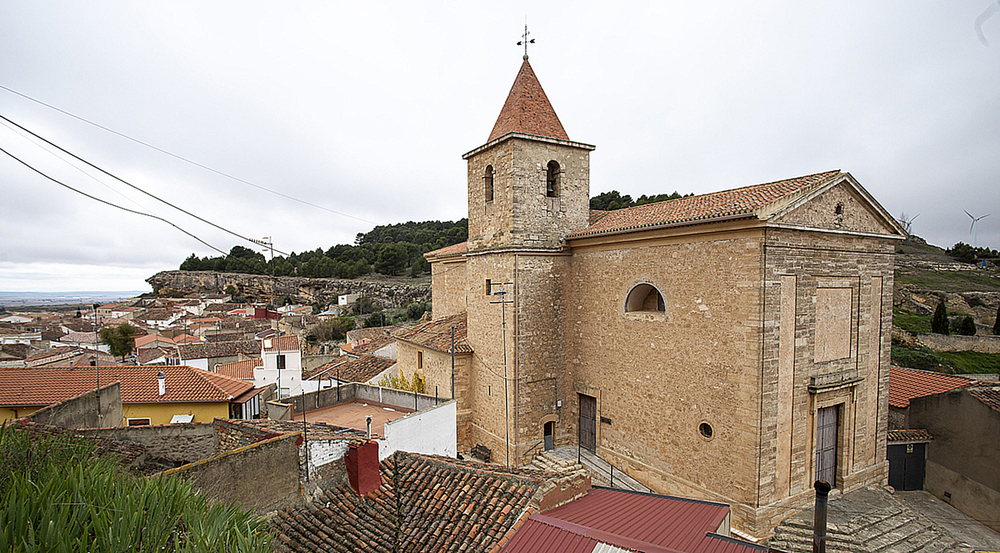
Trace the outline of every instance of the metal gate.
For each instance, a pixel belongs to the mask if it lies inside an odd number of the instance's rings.
[[[925,470],[925,459],[926,443],[916,443],[914,444],[895,444],[887,446],[887,458],[889,462],[889,485],[895,489],[902,491],[919,490],[923,489]]]
[[[580,435],[579,440],[580,446],[591,451],[596,451],[596,415],[597,413],[595,397],[579,394],[580,413],[579,428]]]
[[[833,406],[817,410],[816,457],[815,469],[816,480],[822,480],[835,487],[836,481],[838,412],[839,406]]]

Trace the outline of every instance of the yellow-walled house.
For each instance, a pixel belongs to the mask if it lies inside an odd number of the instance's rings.
[[[3,422],[26,416],[43,407],[60,402],[97,388],[99,379],[102,386],[120,381],[123,416],[117,426],[154,425],[175,422],[211,422],[215,417],[252,419],[260,416],[259,395],[264,389],[254,387],[253,383],[187,366],[131,366],[99,367],[87,366],[0,370],[0,418]]]

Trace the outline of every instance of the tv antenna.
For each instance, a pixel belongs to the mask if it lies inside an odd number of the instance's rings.
[[[975,230],[976,223],[980,220],[986,217],[990,216],[990,213],[979,217],[975,217],[967,211],[964,212],[969,216],[972,221],[970,228],[970,233],[974,234],[974,239],[973,248],[977,248],[977,233]]]

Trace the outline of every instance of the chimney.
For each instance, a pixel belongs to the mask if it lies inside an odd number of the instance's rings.
[[[825,481],[817,480],[814,485],[816,492],[814,512],[814,520],[813,545],[812,549],[813,553],[826,553],[827,511],[828,495],[832,487]]]
[[[378,456],[378,442],[367,440],[369,441],[351,443],[347,454],[345,458],[350,485],[355,492],[362,496],[367,495],[377,490],[381,484],[381,480]]]
[[[161,371],[157,373],[158,383],[158,395],[161,396],[165,395],[166,391],[165,390],[165,372]]]

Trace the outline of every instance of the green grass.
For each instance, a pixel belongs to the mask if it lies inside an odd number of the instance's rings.
[[[893,324],[898,327],[908,332],[915,334],[925,334],[931,332],[931,316],[927,315],[921,315],[897,308],[893,308]]]
[[[906,268],[895,270],[895,282],[902,284],[914,284],[928,289],[959,293],[973,291],[1000,291],[1000,277],[994,273],[979,270],[973,271],[940,271]]]
[[[927,348],[912,348],[893,342],[891,355],[893,364],[902,367],[936,371],[951,374],[971,374],[1000,373],[1000,354],[981,353],[972,351],[954,352],[934,352]]]

